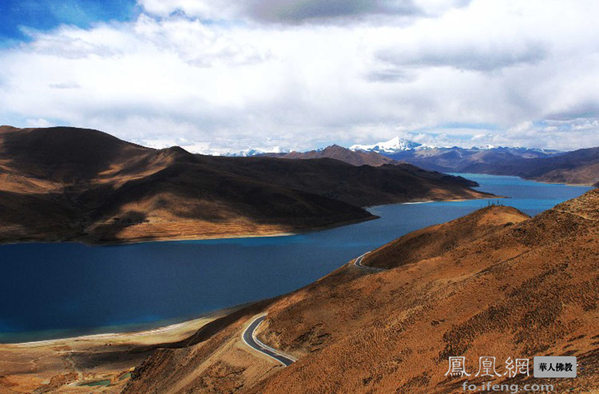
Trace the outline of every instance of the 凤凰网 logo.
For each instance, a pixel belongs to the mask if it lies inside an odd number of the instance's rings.
[[[529,363],[530,365],[529,358],[516,358],[508,357],[505,361],[502,374],[497,371],[496,358],[495,356],[483,356],[479,357],[478,370],[476,373],[468,373],[466,365],[466,356],[451,356],[449,359],[449,367],[444,376],[457,377],[468,377],[472,376],[477,377],[497,377],[506,376],[510,378],[514,377],[519,374],[529,376],[530,372]]]
[[[451,378],[490,378],[495,379],[503,377],[514,378],[518,376],[527,377],[531,376],[531,360],[527,358],[508,357],[500,366],[495,356],[479,356],[478,361],[478,366],[469,368],[465,356],[451,356],[448,360],[448,368],[444,376]],[[575,356],[538,356],[533,358],[532,369],[532,375],[536,378],[575,378],[577,374],[577,361]],[[491,381],[486,381],[478,384],[470,383],[466,380],[463,385],[464,391],[500,391],[504,389],[514,392],[523,391],[552,391],[552,384],[544,385],[526,383],[521,386],[516,383],[505,384],[495,384]]]

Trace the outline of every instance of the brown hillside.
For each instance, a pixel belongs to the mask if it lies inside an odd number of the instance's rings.
[[[599,190],[593,190],[579,198],[562,204],[534,218],[523,220],[525,215],[503,207],[491,207],[435,229],[441,233],[451,228],[465,229],[464,233],[449,237],[436,234],[433,227],[427,230],[440,245],[451,239],[447,247],[433,247],[418,256],[408,256],[395,268],[374,274],[349,264],[309,286],[274,301],[264,309],[269,315],[258,331],[260,340],[298,358],[297,362],[284,369],[272,361],[257,372],[250,356],[263,363],[265,359],[241,343],[239,337],[247,315],[228,327],[226,340],[219,334],[186,348],[158,352],[147,360],[127,387],[126,392],[156,391],[233,391],[262,393],[395,392],[403,393],[462,392],[462,379],[445,377],[449,356],[466,356],[472,383],[491,380],[495,383],[553,383],[558,392],[572,389],[585,392],[599,389],[599,264]],[[505,359],[549,355],[576,355],[580,366],[578,378],[547,381],[519,375],[515,377],[474,378],[479,356],[496,355],[498,372],[503,373]],[[411,237],[386,246],[388,256],[394,256],[393,245],[404,251]],[[372,258],[381,259],[386,255],[379,253]]]
[[[595,163],[581,165],[571,169],[556,169],[550,171],[535,179],[543,182],[558,183],[593,185],[599,188],[599,160]]]
[[[339,160],[355,166],[367,165],[372,166],[379,166],[387,164],[396,164],[399,162],[375,152],[355,151],[336,145],[332,145],[320,150],[316,150],[305,152],[292,152],[285,154],[278,154],[275,156],[288,159],[306,159],[329,158]]]
[[[403,265],[438,256],[464,243],[484,236],[502,227],[506,227],[530,218],[513,207],[501,206],[490,206],[458,219],[445,223],[428,227],[408,234],[369,253],[362,261],[363,265],[389,269]]]
[[[100,131],[62,127],[39,129],[19,129],[3,126],[0,131],[0,242],[77,240],[89,242],[113,242],[167,239],[206,238],[249,235],[264,235],[300,231],[375,218],[360,206],[422,198],[480,198],[486,195],[470,189],[473,184],[461,178],[414,170],[362,169],[334,160],[299,161],[268,158],[235,159],[194,155],[178,147],[156,150],[125,142]]]

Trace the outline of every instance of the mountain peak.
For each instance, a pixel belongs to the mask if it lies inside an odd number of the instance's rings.
[[[330,145],[321,150],[322,152],[335,151],[347,151],[348,149],[336,144],[332,144],[334,145]]]
[[[404,139],[397,136],[389,140],[376,143],[372,145],[354,145],[350,147],[350,149],[356,151],[360,150],[365,151],[373,151],[379,153],[393,153],[403,151],[413,150],[423,145],[406,139]]]
[[[274,155],[277,157],[292,159],[319,159],[326,158],[338,160],[356,166],[368,165],[371,166],[381,166],[387,164],[396,164],[395,160],[384,156],[375,152],[355,151],[335,144],[322,148],[306,152],[292,152],[282,155]]]

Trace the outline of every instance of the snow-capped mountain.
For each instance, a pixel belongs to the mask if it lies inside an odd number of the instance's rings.
[[[496,169],[505,164],[517,162],[522,160],[544,158],[561,154],[560,152],[544,149],[516,147],[506,147],[489,145],[467,148],[455,146],[449,147],[432,147],[397,137],[390,140],[370,145],[354,145],[350,149],[356,151],[374,152],[392,159],[409,163],[425,169],[444,172],[496,173]]]
[[[407,162],[427,170],[431,170],[443,172],[461,172],[494,173],[495,169],[506,163],[510,163],[525,159],[536,159],[559,155],[560,152],[548,149],[513,147],[506,147],[489,145],[483,146],[475,146],[468,148],[456,146],[436,147],[422,144],[398,137],[370,145],[354,145],[347,149],[336,146],[305,152],[286,152],[278,147],[248,149],[240,152],[225,154],[229,156],[249,156],[264,155],[298,159],[327,157],[348,162],[355,165],[365,164],[374,165],[383,165],[395,161]],[[367,160],[365,154],[370,155]]]
[[[389,154],[393,153],[414,150],[423,146],[421,144],[398,137],[396,137],[387,141],[381,142],[371,145],[354,145],[350,147],[350,150],[357,151],[371,151],[384,154],[385,153]]]

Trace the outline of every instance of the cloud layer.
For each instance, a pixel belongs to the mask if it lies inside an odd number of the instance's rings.
[[[427,142],[455,145],[519,145],[570,149],[599,145],[599,30],[593,16],[599,14],[599,5],[594,1],[470,1],[326,1],[322,0],[238,1],[139,0],[141,12],[134,21],[101,23],[85,29],[66,25],[46,33],[31,32],[30,42],[0,50],[0,122],[19,125],[62,124],[97,128],[137,142],[157,146],[177,144],[196,151],[215,152],[243,150],[249,147],[309,149],[335,142],[340,144],[369,143],[399,135]]]
[[[312,22],[350,21],[371,16],[411,17],[436,16],[452,8],[466,6],[471,0],[139,0],[140,4],[148,13],[164,17],[179,12],[191,17],[197,17],[205,20],[242,19],[271,23],[294,24]]]

